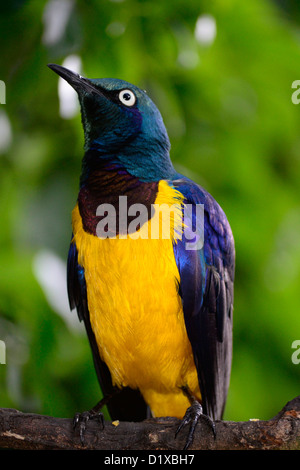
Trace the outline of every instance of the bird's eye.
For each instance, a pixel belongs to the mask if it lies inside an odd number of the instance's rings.
[[[134,93],[130,90],[129,89],[125,89],[125,90],[120,91],[119,95],[119,99],[121,102],[123,104],[130,107],[134,105],[136,101],[136,97]]]

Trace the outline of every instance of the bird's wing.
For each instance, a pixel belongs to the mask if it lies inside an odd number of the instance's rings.
[[[130,389],[128,386],[117,393],[115,388],[112,383],[111,376],[108,368],[104,361],[100,358],[99,352],[94,334],[91,325],[87,298],[87,294],[84,270],[78,263],[78,256],[75,242],[71,240],[68,257],[67,270],[67,284],[69,301],[71,310],[76,308],[80,321],[83,321],[86,329],[92,352],[95,368],[100,386],[105,397],[111,396],[107,406],[112,420],[118,419],[124,421],[143,421],[148,415],[148,409],[139,391]]]
[[[235,257],[234,241],[230,227],[223,211],[210,194],[191,181],[183,177],[172,182],[173,186],[184,195],[184,203],[193,207],[193,213],[191,217],[184,217],[186,229],[181,240],[174,244],[174,253],[180,276],[179,293],[182,299],[184,317],[188,336],[192,346],[195,364],[197,369],[204,413],[208,414],[212,419],[221,419],[226,401],[231,369],[232,347],[232,326],[233,292]],[[197,204],[204,204],[204,235],[203,246],[199,245],[197,250],[186,250],[186,244],[190,236],[188,229],[196,232],[195,208]]]

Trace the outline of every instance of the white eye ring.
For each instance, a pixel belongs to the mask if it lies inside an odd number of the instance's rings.
[[[121,102],[123,104],[130,107],[134,105],[136,101],[136,97],[134,93],[130,90],[129,89],[125,89],[119,92],[119,99]]]

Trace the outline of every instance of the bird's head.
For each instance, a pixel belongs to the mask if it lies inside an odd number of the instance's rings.
[[[170,143],[166,129],[159,111],[146,92],[123,80],[106,78],[102,79],[87,79],[59,65],[49,64],[49,67],[69,83],[75,89],[78,94],[81,107],[82,120],[85,138],[85,151],[93,149],[98,151],[99,158],[117,159],[129,172],[142,179],[147,180],[161,179],[165,177],[170,177],[170,172],[174,171],[169,158]]]

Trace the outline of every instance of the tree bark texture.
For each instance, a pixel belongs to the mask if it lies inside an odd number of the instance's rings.
[[[45,450],[110,450],[118,451],[131,450],[149,450],[179,451],[183,449],[189,428],[187,425],[175,438],[175,433],[180,421],[174,418],[161,418],[149,419],[139,423],[129,422],[112,423],[106,420],[104,430],[99,422],[88,421],[85,436],[85,444],[81,443],[78,429],[73,429],[73,419],[51,417],[37,414],[25,413],[12,409],[1,408],[0,413],[0,448],[4,449]],[[200,420],[196,428],[193,443],[187,451],[199,450],[300,450],[300,396],[289,402],[274,418],[267,421],[253,420],[242,422],[216,421],[216,436],[215,440],[211,429],[204,420]]]

